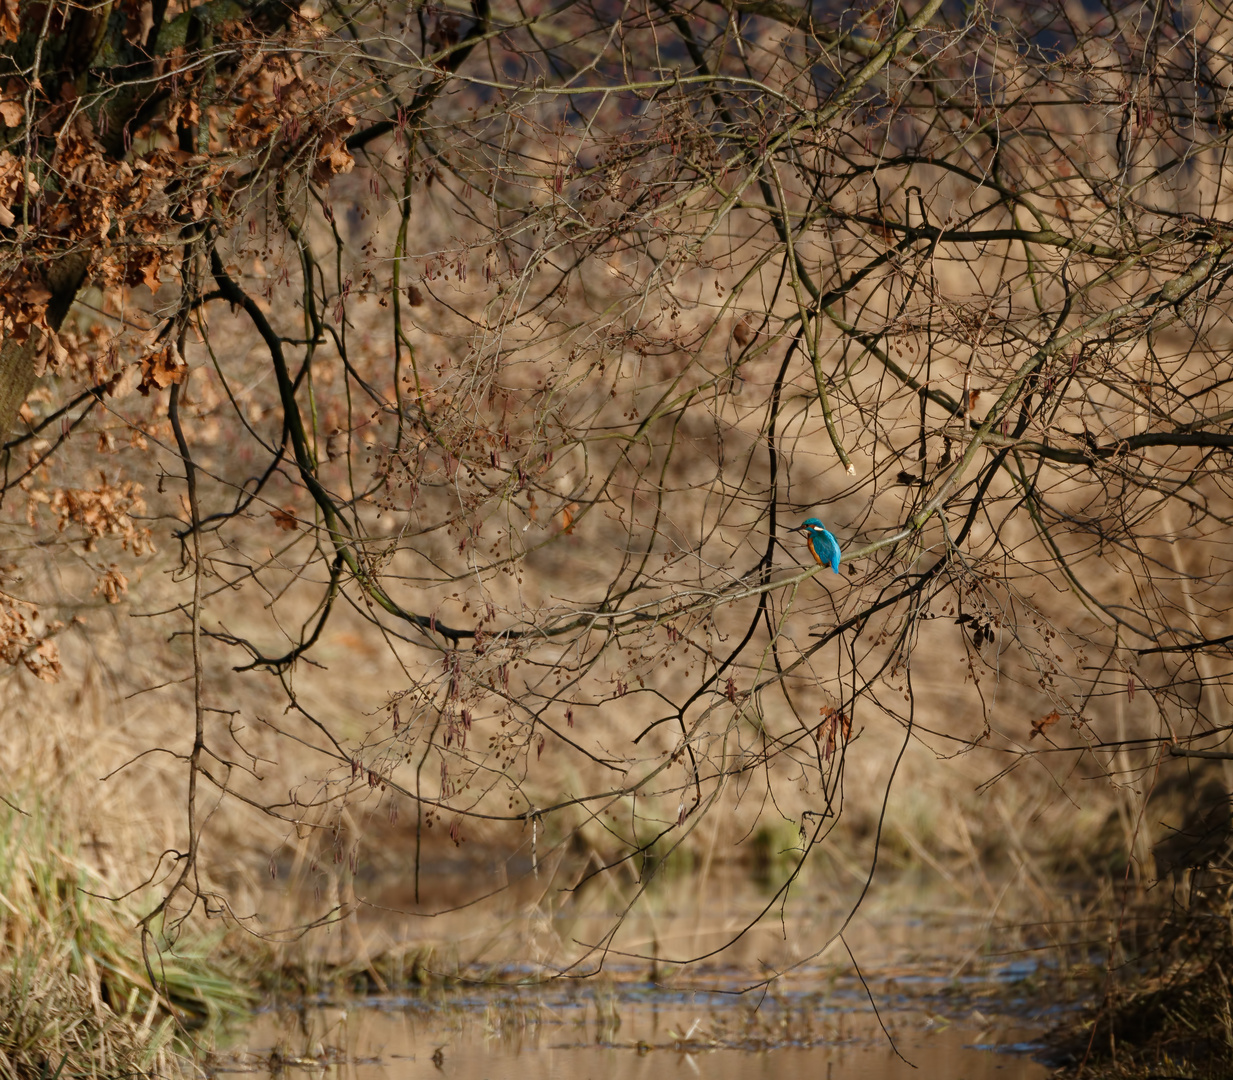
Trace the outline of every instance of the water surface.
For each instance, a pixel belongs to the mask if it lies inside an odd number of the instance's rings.
[[[259,1014],[239,1048],[219,1064],[219,1071],[274,1073],[293,1070],[350,1080],[399,1080],[423,1077],[481,1080],[510,1077],[623,1080],[669,1076],[727,1078],[772,1077],[776,1080],[944,1077],[948,1080],[1044,1080],[1050,1070],[1031,1059],[1051,1014],[1015,996],[1015,971],[1004,971],[1000,995],[995,981],[970,976],[967,984],[905,970],[870,987],[879,1006],[876,1015],[863,985],[855,976],[839,976],[805,990],[736,993],[671,989],[645,982],[581,980],[575,984],[499,989],[477,987],[310,1003]]]
[[[354,932],[370,945],[416,947],[433,940],[422,969],[441,982],[431,988],[359,998],[324,998],[261,1012],[234,1049],[213,1063],[213,1071],[363,1080],[542,1078],[613,1080],[668,1077],[881,1080],[940,1078],[947,1080],[1044,1080],[1050,1070],[1031,1056],[1044,1049],[1043,1036],[1074,1004],[1091,928],[1073,919],[1068,930],[999,920],[998,904],[945,907],[913,892],[868,904],[855,914],[818,892],[759,920],[767,895],[732,875],[688,878],[648,897],[613,924],[615,908],[555,898],[548,888],[533,896],[501,895],[506,911],[468,907],[426,914],[392,896],[370,897]]]

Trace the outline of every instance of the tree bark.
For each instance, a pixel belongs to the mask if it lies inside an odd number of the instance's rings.
[[[14,429],[20,409],[37,381],[36,362],[42,343],[42,335],[36,331],[23,341],[9,340],[0,345],[0,444]],[[46,323],[52,331],[58,331],[71,307],[84,280],[88,262],[88,254],[78,251],[52,263],[44,273],[53,295],[46,309]]]
[[[285,0],[212,0],[167,19],[165,3],[155,4],[155,20],[144,41],[133,42],[126,35],[126,20],[108,4],[96,10],[76,10],[59,31],[42,44],[41,81],[48,86],[72,84],[94,96],[97,104],[86,110],[102,135],[105,153],[119,162],[128,156],[127,135],[160,108],[167,91],[143,82],[156,70],[153,58],[179,48],[192,48],[199,28],[234,19],[247,19],[257,31],[269,34],[284,30],[296,9]],[[21,407],[37,381],[36,363],[43,341],[37,332],[25,340],[0,342],[0,444],[13,431]],[[40,270],[52,295],[45,314],[47,326],[58,332],[85,279],[89,262],[88,253],[75,250],[61,257],[50,258]],[[22,24],[23,34],[17,42],[0,43],[0,79],[30,71],[34,53],[34,40],[45,16],[43,5],[30,5]],[[25,117],[23,123],[37,127],[44,118],[37,114],[37,98],[35,115]],[[38,154],[38,143],[48,139],[45,129],[33,138],[32,152]]]

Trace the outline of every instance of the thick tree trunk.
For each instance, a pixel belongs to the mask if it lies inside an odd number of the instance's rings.
[[[0,347],[0,442],[4,441],[13,430],[19,410],[35,384],[34,364],[35,344],[32,338],[20,343],[9,341]]]
[[[0,345],[0,444],[10,436],[16,426],[19,410],[36,383],[36,361],[42,341],[37,331],[21,342],[10,340]],[[53,331],[58,331],[71,307],[84,280],[89,257],[83,252],[75,252],[51,264],[45,272],[47,283],[53,294],[46,310],[46,322]]]
[[[145,81],[156,69],[152,58],[178,48],[194,49],[203,29],[229,19],[248,19],[257,30],[271,34],[285,27],[297,8],[285,0],[211,0],[166,19],[167,3],[155,3],[144,42],[134,37],[130,21],[110,4],[74,10],[58,32],[52,32],[39,53],[43,81],[50,85],[76,85],[80,92],[83,79],[95,103],[86,110],[103,140],[106,154],[119,160],[128,155],[128,134],[162,105],[163,90]],[[15,430],[19,410],[36,383],[35,362],[42,342],[37,333],[24,342],[0,342],[0,444]],[[52,294],[45,320],[54,331],[60,328],[86,276],[89,255],[75,251],[40,268]],[[30,4],[22,14],[22,35],[16,40],[0,43],[0,81],[29,70],[34,57],[37,28],[44,26],[44,5]],[[39,124],[39,115],[23,117],[22,124]],[[36,137],[35,144],[48,138],[45,130]],[[0,123],[0,133],[17,134]],[[236,62],[232,55],[222,69]]]

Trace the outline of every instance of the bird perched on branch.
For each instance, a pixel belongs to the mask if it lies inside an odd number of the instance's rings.
[[[838,542],[818,518],[809,518],[795,530],[807,533],[810,551],[818,565],[831,567],[835,573],[839,572],[841,553]]]

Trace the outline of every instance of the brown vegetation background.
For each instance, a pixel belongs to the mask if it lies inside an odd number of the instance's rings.
[[[1224,13],[1208,7],[969,11],[933,4],[808,15],[765,4],[692,9],[313,7],[124,4],[123,39],[164,98],[118,125],[98,54],[58,98],[38,93],[20,49],[71,24],[0,23],[11,45],[6,254],[6,363],[31,382],[7,448],[2,609],[6,798],[48,806],[121,892],[219,919],[255,938],[306,948],[300,927],[341,923],[325,950],[370,955],[387,937],[455,943],[457,960],[495,957],[487,937],[467,956],[477,918],[526,935],[543,912],[603,915],[606,929],[534,936],[538,963],[594,962],[625,928],[642,957],[649,932],[627,914],[672,873],[737,865],[796,910],[830,910],[818,947],[862,898],[874,867],[935,877],[974,911],[1026,910],[1073,889],[1075,914],[1117,888],[1223,859],[1219,826],[1196,857],[1176,833],[1226,799],[1229,342]],[[796,526],[820,516],[845,551],[840,573],[816,567]]]

